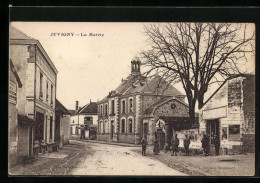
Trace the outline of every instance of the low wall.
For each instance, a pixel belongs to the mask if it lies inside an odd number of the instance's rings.
[[[119,134],[119,141],[117,142],[123,143],[127,143],[134,144],[135,142],[135,135],[133,134]]]
[[[102,141],[110,141],[110,134],[98,133],[97,134],[97,140]]]

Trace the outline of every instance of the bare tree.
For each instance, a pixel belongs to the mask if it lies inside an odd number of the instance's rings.
[[[248,29],[248,24],[214,23],[170,23],[166,24],[151,24],[147,26],[144,26],[145,34],[150,47],[146,51],[141,51],[141,58],[148,69],[147,74],[151,74],[155,71],[169,82],[181,82],[186,93],[189,105],[189,113],[191,121],[194,121],[195,117],[195,107],[197,101],[199,109],[203,107],[204,103],[204,95],[207,91],[209,86],[214,83],[218,83],[220,84],[228,80],[228,78],[245,74],[241,70],[239,65],[244,64],[247,60],[249,54],[254,54],[254,43],[255,35],[254,31]]]

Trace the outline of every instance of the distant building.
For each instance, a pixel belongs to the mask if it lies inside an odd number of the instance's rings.
[[[184,95],[174,87],[158,75],[155,75],[151,77],[146,77],[141,74],[140,69],[140,61],[136,57],[131,63],[131,74],[124,80],[123,78],[120,85],[102,100],[98,104],[98,132],[97,139],[103,141],[109,141],[139,144],[142,137],[146,138],[149,144],[152,144],[155,136],[158,136],[161,148],[169,148],[169,141],[176,132],[178,130],[193,128],[189,120],[188,110],[188,106],[184,101],[185,95]]]
[[[97,122],[97,103],[95,102],[91,102],[87,104],[81,108],[79,108],[78,103],[78,101],[76,101],[76,110],[70,110],[71,114],[71,118],[70,129],[71,135],[80,135],[81,133],[80,127],[84,128],[85,130],[85,138],[96,138]]]
[[[34,127],[24,128],[20,131],[25,140],[21,145],[20,153],[27,155],[29,150],[29,156],[36,155],[39,153],[43,153],[46,151],[51,152],[56,145],[54,140],[55,134],[55,107],[57,74],[58,72],[56,68],[46,52],[39,41],[28,36],[15,28],[10,27],[10,58],[17,69],[17,72],[23,85],[23,86],[19,91],[17,98],[17,108],[18,112],[21,116],[21,121],[27,121],[28,118],[34,121]]]
[[[62,148],[64,145],[69,144],[70,128],[70,114],[71,114],[56,98],[56,110],[55,108],[56,114],[55,131],[55,143],[56,141],[59,145],[59,148]]]
[[[220,145],[221,149],[227,149],[230,151],[241,151],[243,147],[247,151],[254,151],[255,133],[255,75],[248,75],[248,76],[231,79],[224,83],[209,99],[200,111],[199,119],[200,127],[200,132],[204,132],[204,133],[209,135],[210,141],[211,153],[214,153],[215,148],[213,138],[215,134],[220,141]]]

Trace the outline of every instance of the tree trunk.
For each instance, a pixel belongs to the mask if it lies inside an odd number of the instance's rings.
[[[203,106],[204,104],[203,100],[204,102],[204,92],[202,95],[201,92],[198,96],[198,107],[200,110]]]
[[[195,105],[196,101],[194,98],[193,101],[192,99],[190,103],[189,101],[189,115],[191,124],[195,124]]]

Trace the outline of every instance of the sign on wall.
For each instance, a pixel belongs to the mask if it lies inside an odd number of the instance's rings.
[[[10,80],[9,81],[9,102],[15,104],[17,103],[17,96],[16,98],[17,90],[17,84],[14,82]]]
[[[203,111],[202,115],[203,119],[213,119],[222,118],[227,116],[227,107],[225,106],[217,108],[207,110],[203,110]]]

